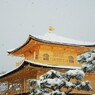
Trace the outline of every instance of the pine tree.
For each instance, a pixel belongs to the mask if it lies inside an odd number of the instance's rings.
[[[86,76],[84,75],[88,72],[94,72],[95,70],[95,50],[91,50],[91,51],[85,53],[78,56],[77,59],[80,64],[82,64],[82,67],[80,69],[70,70],[64,73],[58,71],[52,70],[51,70],[40,76],[39,80],[33,79],[29,79],[28,81],[30,85],[30,91],[31,89],[30,95],[67,95],[75,89],[79,90],[92,91],[93,91],[93,89],[90,84],[90,81],[86,80],[88,81],[82,81],[82,79]],[[62,93],[61,88],[67,88],[67,91],[63,92]],[[75,81],[76,82],[71,82],[71,79],[74,79]]]

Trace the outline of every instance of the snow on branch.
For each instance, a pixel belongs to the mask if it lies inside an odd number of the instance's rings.
[[[82,70],[85,72],[90,72],[95,71],[95,50],[91,50],[91,51],[85,53],[78,56],[77,59],[79,63],[84,64],[82,66]]]
[[[82,79],[85,75],[85,73],[81,70],[70,70],[65,73],[60,72],[53,70],[51,70],[49,71],[43,75],[42,74],[39,80],[33,79],[28,80],[28,81],[30,85],[31,94],[29,95],[66,95],[72,91],[73,89],[84,90],[89,91],[93,91],[93,90],[88,81],[84,82],[81,81]],[[73,82],[70,82],[71,77],[72,78],[76,78],[77,81]],[[62,92],[61,89],[62,88],[67,88],[69,89],[65,92]]]
[[[79,90],[84,90],[89,91],[93,91],[93,90],[91,86],[89,81],[83,82],[79,81],[81,82],[78,81],[78,83],[77,81],[75,85],[77,85],[75,88]]]
[[[56,70],[51,70],[40,76],[39,80],[35,79],[29,79],[28,81],[30,85],[30,91],[31,89],[30,95],[68,95],[71,91],[72,93],[73,89],[88,91],[93,91],[93,88],[91,86],[89,81],[82,81],[85,76],[86,72],[90,72],[95,71],[95,50],[91,50],[91,51],[85,53],[78,56],[77,59],[79,63],[83,64],[81,69],[71,70],[68,71],[63,73],[64,72],[54,71]],[[66,88],[68,89],[64,92],[63,93],[61,88]],[[75,79],[74,80],[72,83],[71,79]]]
[[[82,80],[82,79],[85,75],[85,73],[81,70],[71,70],[67,71],[64,75],[65,78],[67,78],[65,79],[69,81],[71,78],[76,78],[78,80]]]
[[[63,75],[63,73],[53,70],[51,70],[49,71],[43,75],[41,77],[40,75],[40,80],[42,80],[50,78],[52,79],[57,78],[63,78],[62,73]]]

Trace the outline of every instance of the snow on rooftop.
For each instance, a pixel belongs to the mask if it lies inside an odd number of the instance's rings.
[[[42,36],[36,36],[38,35],[34,36],[39,39],[41,39],[46,41],[50,41],[56,43],[56,42],[59,43],[71,44],[82,45],[95,45],[95,42],[89,42],[76,40],[65,37],[61,36],[58,35],[53,32],[47,32],[46,34]]]
[[[67,66],[57,66],[45,64],[40,63],[27,60],[24,60],[30,63],[28,64],[32,64],[40,66],[50,67],[52,68],[55,67],[53,68],[66,69],[80,69],[80,67]],[[14,67],[16,68],[10,70],[7,72],[3,74],[0,74],[0,77],[9,73],[17,69],[25,62],[23,61],[22,60],[22,64],[21,63],[18,67]]]
[[[48,41],[52,43],[56,43],[65,44],[70,45],[68,44],[75,45],[79,45],[83,46],[81,45],[86,46],[95,46],[95,42],[89,42],[76,40],[69,38],[65,37],[55,34],[56,33],[52,31],[52,29],[49,31],[44,35],[31,35],[31,37],[34,36],[34,37],[43,41],[47,41],[48,43]],[[10,52],[15,50],[17,48],[12,48],[14,49],[7,50],[7,52]]]
[[[28,60],[24,60],[30,63],[31,64],[33,64],[42,66],[51,67],[59,68],[63,69],[61,68],[66,69],[64,68],[69,69],[80,69],[80,67],[68,66],[58,66],[52,65],[44,64],[37,62],[30,61]]]

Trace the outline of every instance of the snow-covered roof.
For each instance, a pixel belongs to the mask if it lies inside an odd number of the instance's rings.
[[[63,45],[72,46],[80,46],[84,47],[82,46],[87,47],[91,47],[95,46],[95,42],[88,42],[75,40],[61,36],[58,35],[52,32],[47,32],[46,34],[42,36],[34,35],[29,35],[29,36],[27,40],[24,44],[19,47],[14,49],[8,50],[8,53],[16,52],[18,50],[22,48],[28,44],[31,40],[33,40],[44,43],[51,44]]]
[[[34,61],[25,60],[31,64],[35,65],[36,66],[40,66],[44,67],[53,68],[66,69],[80,69],[80,67],[68,66],[58,66],[52,65],[44,64],[37,62],[32,62]]]
[[[41,68],[42,67],[43,68],[47,68],[58,69],[71,70],[80,69],[80,67],[74,67],[70,66],[72,67],[68,66],[56,66],[44,64],[39,63],[27,60],[25,60],[22,64],[14,69],[11,70],[1,75],[0,74],[0,78],[6,77],[6,76],[14,73],[20,70],[22,69],[20,68],[24,68],[24,66],[29,64],[31,66]]]
[[[75,45],[73,44],[78,45],[95,45],[95,42],[89,42],[76,40],[65,37],[61,36],[58,35],[53,32],[47,32],[45,35],[41,36],[34,36],[37,38],[42,40],[49,41],[55,43],[59,43],[63,44],[61,43],[65,44],[63,43],[67,44],[71,44]]]

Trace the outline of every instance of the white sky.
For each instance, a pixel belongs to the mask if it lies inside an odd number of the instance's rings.
[[[0,0],[0,53],[0,71],[7,71],[15,67],[15,63],[19,61],[18,60],[16,57],[8,56],[6,51],[15,47],[15,48],[19,46],[23,43],[24,43],[27,38],[29,34],[43,35],[48,31],[48,27],[50,26],[54,26],[56,30],[55,33],[62,36],[71,38],[79,40],[90,41],[95,41],[95,36],[94,38],[95,32],[95,0]]]

